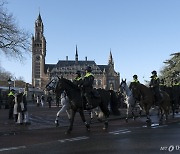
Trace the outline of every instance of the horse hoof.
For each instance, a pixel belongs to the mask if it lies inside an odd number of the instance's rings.
[[[90,131],[90,124],[87,123],[85,126],[86,126],[87,131]]]
[[[103,130],[107,130],[108,129],[108,125],[107,121],[104,125]]]
[[[66,131],[65,134],[66,135],[70,134],[70,132],[68,131]]]
[[[59,125],[59,124],[58,120],[55,120],[56,127],[60,126]]]
[[[151,120],[149,119],[147,119],[146,122],[147,124],[151,124]]]
[[[108,126],[104,126],[103,129],[104,130],[106,131],[108,128]]]
[[[87,128],[87,131],[90,132],[90,128]]]
[[[72,132],[69,130],[68,129],[65,133],[65,135],[70,134]]]

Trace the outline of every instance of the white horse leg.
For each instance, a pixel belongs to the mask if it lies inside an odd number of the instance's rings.
[[[23,123],[22,116],[22,112],[18,112],[18,118],[17,122],[18,124],[22,124]]]
[[[56,127],[60,126],[59,125],[59,115],[64,112],[66,111],[66,106],[64,104],[62,107],[57,113],[55,121]]]
[[[130,107],[128,103],[127,104],[126,117],[126,122],[128,122],[129,114],[129,107]]]

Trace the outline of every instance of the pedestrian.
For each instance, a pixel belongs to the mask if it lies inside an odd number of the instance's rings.
[[[41,95],[41,104],[43,108],[44,106],[45,99],[44,95]]]
[[[51,108],[52,98],[50,94],[49,94],[47,98],[47,102],[49,106],[49,108]]]
[[[40,103],[40,96],[38,94],[36,102],[37,103],[37,107],[39,107]]]
[[[23,115],[22,114],[24,110],[23,95],[23,93],[17,93],[15,96],[15,101],[14,110],[15,120],[16,124],[23,124]]]
[[[59,106],[60,102],[59,104],[60,100],[60,98],[57,94],[55,98],[56,100],[56,106],[59,107]]]
[[[15,95],[14,97],[15,93],[15,90],[13,89],[12,88],[8,95],[8,99],[9,109],[9,119],[14,119],[13,114],[14,107],[15,101],[14,103],[15,99]]]
[[[29,116],[28,112],[27,103],[26,95],[27,94],[23,93],[23,102],[24,106],[23,115],[23,123],[26,125],[30,124],[29,120]]]

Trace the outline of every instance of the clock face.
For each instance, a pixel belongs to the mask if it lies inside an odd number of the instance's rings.
[[[39,61],[40,60],[40,56],[38,56],[40,55],[36,56],[36,61]]]

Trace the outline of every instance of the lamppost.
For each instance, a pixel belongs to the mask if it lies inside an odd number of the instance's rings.
[[[33,89],[32,100],[34,104],[35,96],[35,92],[34,91],[35,87],[33,85]]]
[[[9,89],[9,93],[10,91],[10,89],[12,80],[9,78],[8,81]]]

